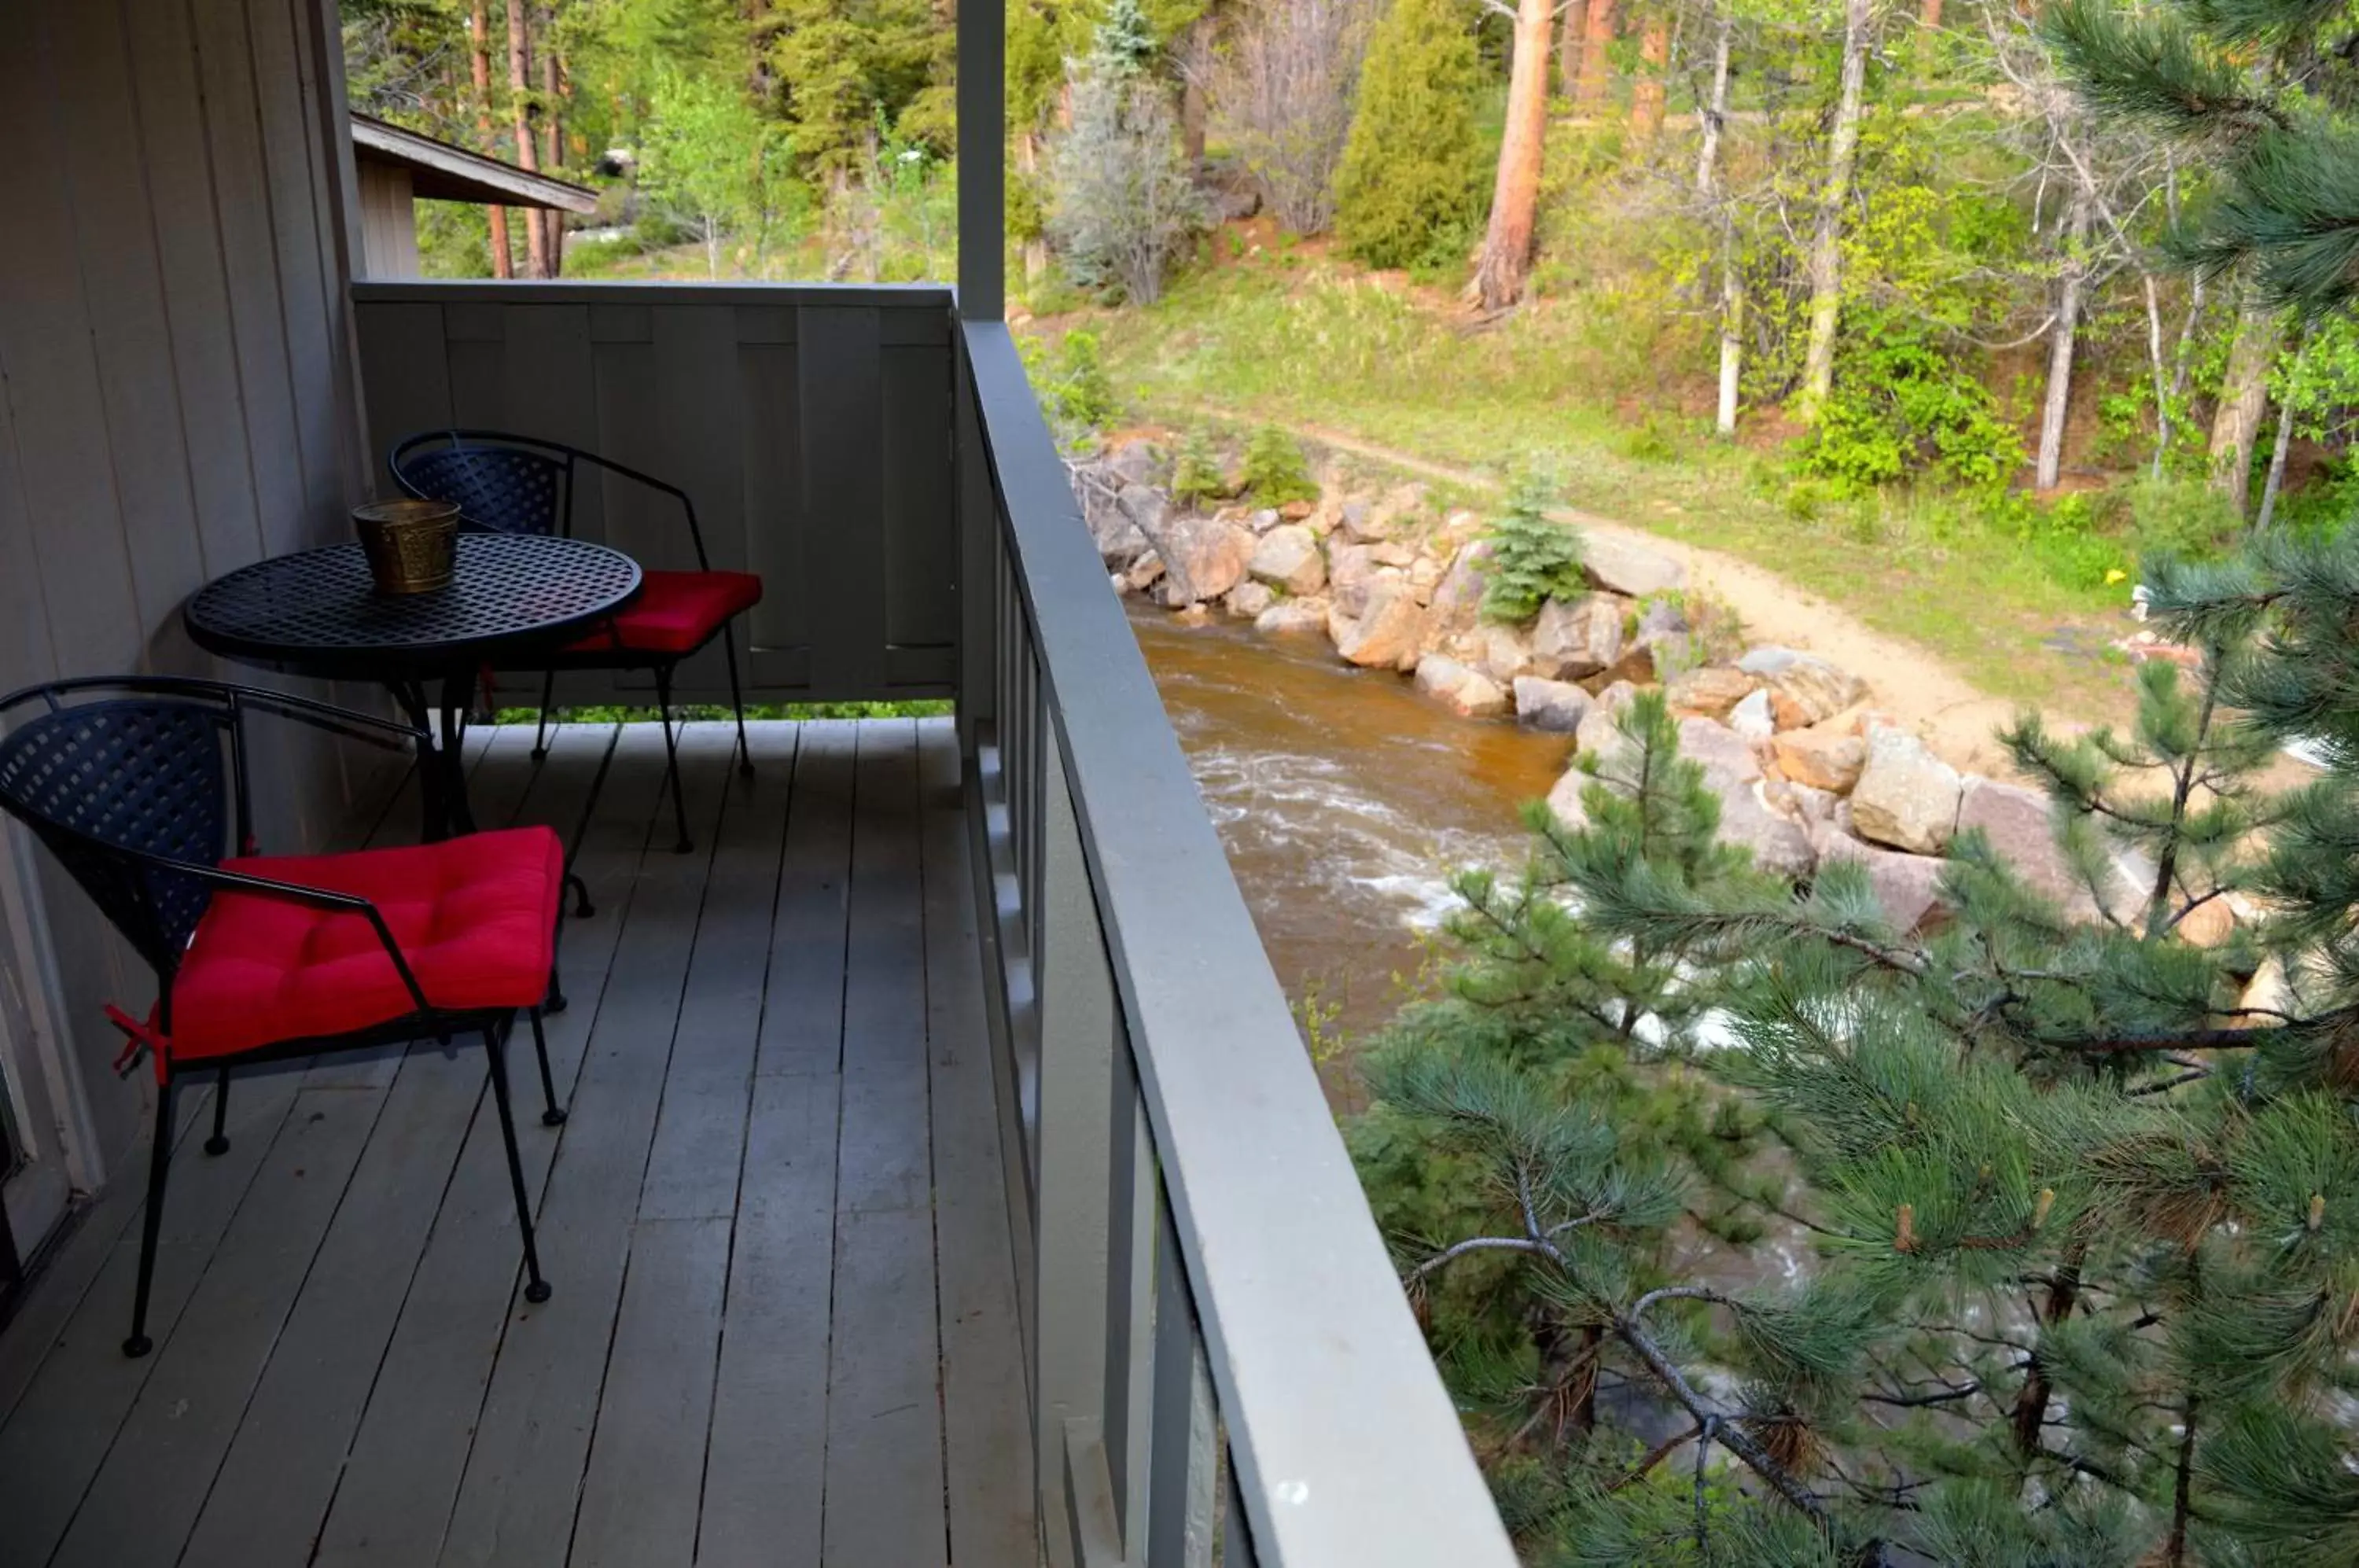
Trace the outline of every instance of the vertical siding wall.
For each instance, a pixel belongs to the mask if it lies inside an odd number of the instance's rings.
[[[179,628],[178,606],[202,581],[261,557],[336,537],[364,472],[350,357],[343,232],[351,166],[342,152],[341,63],[319,0],[0,0],[0,690],[50,677],[131,670],[209,673]],[[142,1009],[151,991],[146,974],[112,943],[81,896],[51,869],[38,898],[60,974],[56,1010],[83,1064],[102,1156],[123,1146],[136,1128],[139,1094],[98,1069],[114,1052],[97,1009],[104,998]],[[288,839],[314,835],[341,805],[344,787],[333,756],[299,748],[266,771],[291,784],[276,806]],[[18,849],[0,875],[32,862]]]
[[[952,499],[951,296],[941,289],[525,283],[360,283],[353,288],[375,460],[382,486],[386,454],[403,435],[451,427],[499,430],[584,448],[679,485],[694,497],[713,566],[760,572],[766,597],[740,630],[754,701],[842,700],[949,695],[955,672],[957,541]],[[612,476],[583,487],[575,504],[575,534],[613,544],[654,569],[694,564],[676,502]],[[716,648],[682,672],[689,701],[726,699],[725,671]],[[611,678],[583,676],[560,687],[560,701],[612,700],[619,687]],[[623,677],[620,691],[645,693],[645,677]]]

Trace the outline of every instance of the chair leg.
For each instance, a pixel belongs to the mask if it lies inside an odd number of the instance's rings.
[[[210,1157],[218,1157],[229,1151],[230,1143],[225,1134],[225,1123],[231,1077],[229,1068],[223,1067],[218,1073],[215,1088],[212,1133],[202,1148]]]
[[[506,1068],[503,1029],[496,1025],[484,1030],[491,1082],[493,1085],[520,1229],[527,1281],[524,1299],[532,1303],[545,1302],[551,1297],[552,1290],[540,1272],[529,1202],[523,1173]]]
[[[556,1016],[563,1013],[569,1005],[568,999],[562,988],[560,974],[557,966],[552,964],[548,992],[540,1011],[546,1016]]]
[[[543,1023],[543,1008],[530,1008],[528,1014],[540,1077],[544,1091],[545,1107],[541,1120],[544,1126],[553,1127],[563,1124],[567,1118],[567,1112],[557,1105]]]
[[[543,760],[548,753],[546,735],[553,697],[555,670],[545,671],[537,723],[535,743],[531,755],[535,761]]]
[[[688,854],[694,848],[690,834],[678,758],[676,737],[670,713],[671,699],[670,677],[672,672],[669,667],[660,667],[655,671],[659,710],[668,756],[668,779],[674,805],[678,833],[676,853]]]
[[[723,640],[726,659],[736,725],[740,771],[745,776],[751,777],[755,771],[745,729],[743,696],[734,646],[734,622],[723,628]]]
[[[589,919],[596,912],[586,882],[579,874],[569,869],[565,874],[564,881],[575,895],[573,913],[576,919]]]
[[[136,1358],[148,1355],[154,1346],[146,1331],[163,1204],[168,1182],[171,1143],[175,1123],[176,1085],[168,1074],[164,1080],[158,1106],[147,1193],[143,1219],[141,1252],[137,1270],[131,1333],[121,1346],[126,1357]]]

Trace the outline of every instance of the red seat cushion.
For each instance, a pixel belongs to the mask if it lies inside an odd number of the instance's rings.
[[[763,587],[759,575],[734,572],[644,572],[642,592],[628,606],[565,649],[570,656],[620,648],[627,651],[688,654],[701,646],[727,619],[761,601]]]
[[[311,857],[243,856],[223,862],[225,869],[369,898],[378,908],[429,1003],[446,1010],[538,1006],[548,991],[564,870],[562,844],[550,828],[536,826],[473,834],[434,844]],[[195,931],[172,985],[170,1051],[175,1063],[236,1053],[275,1043],[362,1030],[410,1014],[416,1006],[369,921],[357,911],[332,910],[266,895],[217,890]]]

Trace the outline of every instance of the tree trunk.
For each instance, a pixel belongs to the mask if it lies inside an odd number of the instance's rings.
[[[1033,234],[1023,242],[1023,260],[1027,286],[1037,286],[1049,271],[1050,258],[1049,245],[1042,234]],[[1037,177],[1039,163],[1040,137],[1038,132],[1025,129],[1015,136],[1016,163],[1019,173],[1027,182]]]
[[[1205,161],[1210,111],[1207,76],[1212,65],[1216,19],[1209,5],[1204,13],[1190,25],[1188,44],[1185,49],[1180,109],[1180,120],[1184,159],[1190,173],[1201,170]]]
[[[2187,1560],[2188,1532],[2191,1513],[2192,1461],[2196,1444],[2199,1401],[2191,1392],[2187,1396],[2182,1409],[2181,1433],[2174,1471],[2172,1522],[2164,1550],[2164,1562],[2168,1568],[2181,1568]]]
[[[1505,136],[1500,153],[1487,233],[1476,270],[1473,291],[1484,310],[1498,310],[1515,303],[1523,294],[1531,257],[1547,120],[1548,71],[1553,16],[1550,0],[1520,0],[1516,19]]]
[[[1610,73],[1610,48],[1615,33],[1616,0],[1587,0],[1583,23],[1582,42],[1574,98],[1577,106],[1593,107],[1606,97]]]
[[[1717,161],[1727,104],[1734,29],[1734,5],[1723,0],[1716,30],[1711,97],[1701,116],[1701,134],[1697,173],[1698,194],[1712,205],[1720,232],[1721,264],[1720,358],[1716,430],[1723,438],[1734,437],[1741,377],[1744,294],[1738,262],[1735,219],[1717,178]]]
[[[1569,0],[1563,9],[1559,28],[1556,57],[1559,91],[1568,99],[1578,101],[1580,86],[1587,0]]]
[[[1916,69],[1919,77],[1930,74],[1935,43],[1942,23],[1943,0],[1919,0],[1919,27],[1915,41]]]
[[[1732,59],[1734,14],[1727,0],[1723,0],[1715,37],[1712,80],[1710,99],[1700,116],[1701,132],[1697,170],[1697,188],[1700,195],[1710,201],[1717,192],[1717,162],[1725,123]]]
[[[513,103],[513,128],[517,167],[538,173],[530,94],[531,71],[531,44],[525,0],[506,0],[506,9],[508,27],[508,76]],[[546,230],[536,212],[527,212],[525,223],[528,256],[528,276],[538,278],[550,278]]]
[[[485,150],[489,152],[493,141],[487,0],[473,0],[470,18],[471,70],[479,138]],[[506,208],[495,204],[487,208],[490,229],[489,246],[494,277],[503,279],[513,276],[513,264]]]
[[[2240,520],[2248,514],[2252,454],[2267,403],[2267,372],[2277,347],[2277,327],[2271,312],[2249,303],[2241,316],[2230,352],[2211,434],[2209,453],[2212,488],[2228,497]]]
[[[1810,259],[1810,297],[1801,414],[1810,419],[1831,390],[1841,306],[1842,278],[1841,238],[1843,216],[1852,192],[1864,107],[1865,65],[1875,22],[1873,0],[1846,0],[1846,17],[1838,103],[1830,140],[1827,170]]]
[[[2256,531],[2267,531],[2272,525],[2277,505],[2280,497],[2292,435],[2293,409],[2289,403],[2280,403],[2272,454],[2259,510],[2255,525]],[[2299,365],[2301,351],[2298,349],[2296,364]]]
[[[2054,489],[2060,477],[2060,461],[2069,408],[2079,318],[2082,311],[2087,279],[2086,242],[2093,215],[2093,197],[2085,181],[2076,179],[2070,206],[2056,316],[2050,333],[2050,354],[2036,466],[2035,487],[2043,491]]]
[[[1629,122],[1630,136],[1635,146],[1642,149],[1649,146],[1660,131],[1664,119],[1669,46],[1669,17],[1659,6],[1651,7],[1642,20],[1641,39],[1642,73],[1634,86]]]
[[[2039,1451],[2045,1414],[2053,1388],[2037,1348],[2031,1352],[2026,1377],[2009,1421],[2017,1455],[2028,1457]],[[2075,1241],[2069,1245],[2048,1282],[2048,1296],[2040,1318],[2051,1326],[2067,1321],[2078,1304],[2082,1269],[2086,1256],[2086,1243]]]
[[[552,174],[563,167],[561,104],[562,69],[558,51],[553,3],[540,5],[538,18],[541,42],[539,71],[542,97],[541,169]],[[538,214],[543,223],[549,278],[561,276],[563,249],[562,212],[551,207]]]

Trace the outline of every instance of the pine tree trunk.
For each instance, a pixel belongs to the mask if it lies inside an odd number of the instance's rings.
[[[1844,212],[1851,197],[1864,110],[1865,65],[1875,22],[1873,0],[1847,0],[1838,104],[1830,139],[1827,170],[1810,259],[1810,297],[1801,414],[1811,419],[1831,390],[1841,305],[1842,281],[1841,239]]]
[[[2042,1428],[2053,1387],[2036,1347],[2030,1354],[2026,1379],[2011,1413],[2010,1426],[2017,1454],[2027,1457],[2040,1450]],[[2086,1244],[2076,1240],[2068,1247],[2048,1283],[2048,1298],[2041,1313],[2042,1322],[2052,1326],[2067,1320],[2078,1304],[2082,1268],[2086,1256]]]
[[[1650,8],[1642,21],[1641,40],[1642,74],[1634,86],[1628,129],[1634,145],[1642,149],[1653,143],[1663,124],[1667,93],[1666,79],[1669,54],[1669,17],[1660,7]]]
[[[1580,87],[1587,0],[1569,0],[1563,9],[1559,27],[1556,58],[1557,61],[1558,91],[1568,99],[1578,101]]]
[[[2186,1398],[2181,1414],[2182,1430],[2174,1471],[2172,1523],[2163,1553],[2167,1568],[2181,1568],[2187,1560],[2188,1528],[2191,1514],[2192,1458],[2196,1443],[2199,1401],[2191,1393]]]
[[[1934,47],[1942,21],[1943,0],[1919,0],[1919,25],[1915,44],[1917,73],[1921,77],[1931,74]]]
[[[469,22],[471,69],[478,136],[487,152],[493,141],[487,0],[473,0]],[[500,278],[512,278],[513,268],[506,208],[495,204],[487,208],[490,229],[489,248],[494,277]]]
[[[2036,467],[2035,488],[2044,491],[2055,488],[2060,477],[2060,460],[2070,404],[2077,332],[2087,280],[2085,247],[2093,215],[2093,197],[2085,181],[2076,180],[2070,208],[2056,317],[2050,332],[2050,354]]]
[[[525,0],[506,0],[508,78],[512,99],[513,129],[517,166],[527,171],[538,172],[530,104],[531,42]],[[536,212],[525,212],[529,277],[547,279],[550,275],[546,230]]]
[[[1606,97],[1610,75],[1610,48],[1615,34],[1616,0],[1587,0],[1583,23],[1582,43],[1574,99],[1578,106],[1593,107]]]
[[[551,4],[539,6],[538,23],[541,40],[539,69],[542,97],[541,169],[551,174],[563,167],[561,103],[562,68],[556,45],[555,5]],[[563,250],[562,212],[552,207],[538,213],[543,223],[549,278],[561,277]]]
[[[1524,291],[1531,257],[1547,121],[1548,68],[1553,16],[1550,0],[1520,0],[1516,19],[1505,137],[1500,153],[1487,233],[1472,289],[1484,310],[1499,310],[1518,301]]]
[[[2249,304],[2242,314],[2230,353],[2211,434],[2209,453],[2212,488],[2228,498],[2240,520],[2246,516],[2250,498],[2251,458],[2267,403],[2267,372],[2277,347],[2277,328],[2272,313]]]

